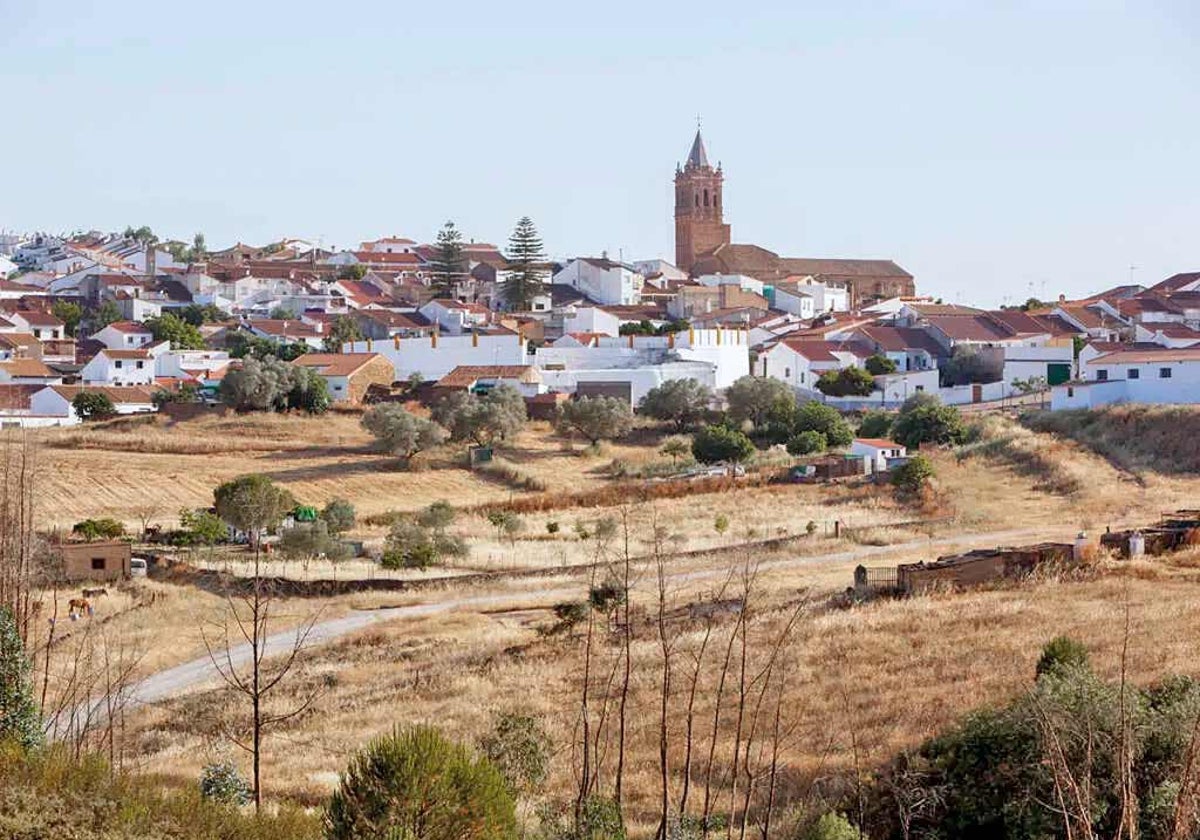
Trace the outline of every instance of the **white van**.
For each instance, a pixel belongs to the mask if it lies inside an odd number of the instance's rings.
[[[148,573],[147,562],[145,558],[137,557],[130,558],[130,573],[132,577],[145,577]]]

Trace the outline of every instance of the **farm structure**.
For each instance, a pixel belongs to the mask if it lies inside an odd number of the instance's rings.
[[[130,576],[131,543],[120,540],[107,541],[77,542],[60,541],[51,545],[52,568],[61,581],[114,581],[126,579]]]
[[[1004,547],[974,550],[963,554],[943,556],[934,561],[903,564],[893,567],[869,568],[860,565],[855,569],[853,593],[857,596],[886,595],[913,595],[946,588],[963,588],[982,585],[998,580],[1024,577],[1043,565],[1072,562],[1075,547],[1070,543],[1048,543],[1017,547]]]
[[[1145,528],[1110,531],[1101,536],[1101,545],[1124,557],[1165,554],[1185,546],[1200,543],[1200,510],[1188,509],[1163,514],[1158,522]]]

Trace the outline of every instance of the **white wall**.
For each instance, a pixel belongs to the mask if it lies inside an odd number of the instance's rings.
[[[393,340],[363,341],[343,345],[343,352],[378,352],[392,361],[396,380],[403,380],[416,371],[427,380],[438,379],[460,365],[525,365],[530,363],[524,339],[515,334],[507,335],[450,336],[440,335],[435,337],[401,338],[398,343]]]
[[[649,391],[667,381],[682,379],[695,379],[713,390],[717,388],[715,370],[712,366],[692,363],[677,363],[648,367],[626,368],[576,369],[561,371],[543,371],[543,378],[547,389],[573,394],[579,383],[587,382],[630,382],[632,404],[636,405]]]

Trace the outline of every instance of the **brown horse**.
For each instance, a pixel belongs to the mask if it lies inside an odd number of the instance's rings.
[[[83,598],[71,598],[68,603],[69,611],[68,616],[73,619],[84,615],[91,616],[93,609],[89,601]]]

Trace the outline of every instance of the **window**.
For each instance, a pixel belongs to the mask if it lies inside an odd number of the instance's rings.
[[[791,372],[790,367],[785,367],[785,379],[787,379],[791,378]]]
[[[1159,378],[1166,379],[1172,377],[1172,369],[1168,367],[1164,368],[1159,368]]]
[[[1096,372],[1096,380],[1102,382],[1108,380],[1108,371],[1105,369],[1098,369]]]
[[[95,571],[102,571],[106,569],[106,559],[102,557],[93,557],[91,560],[91,568]]]
[[[115,365],[114,365],[116,369],[121,369],[123,366],[122,360],[117,360],[115,361]]]
[[[917,385],[915,389],[918,392],[922,392],[926,389],[924,385]]]
[[[1067,389],[1067,397],[1069,398],[1073,398],[1074,396],[1074,388],[1069,386]]]
[[[1127,372],[1127,378],[1131,380],[1138,379],[1140,378],[1140,370],[1136,368],[1129,368]]]
[[[140,360],[139,359],[136,363],[136,368],[140,370],[144,368],[144,362]]]

